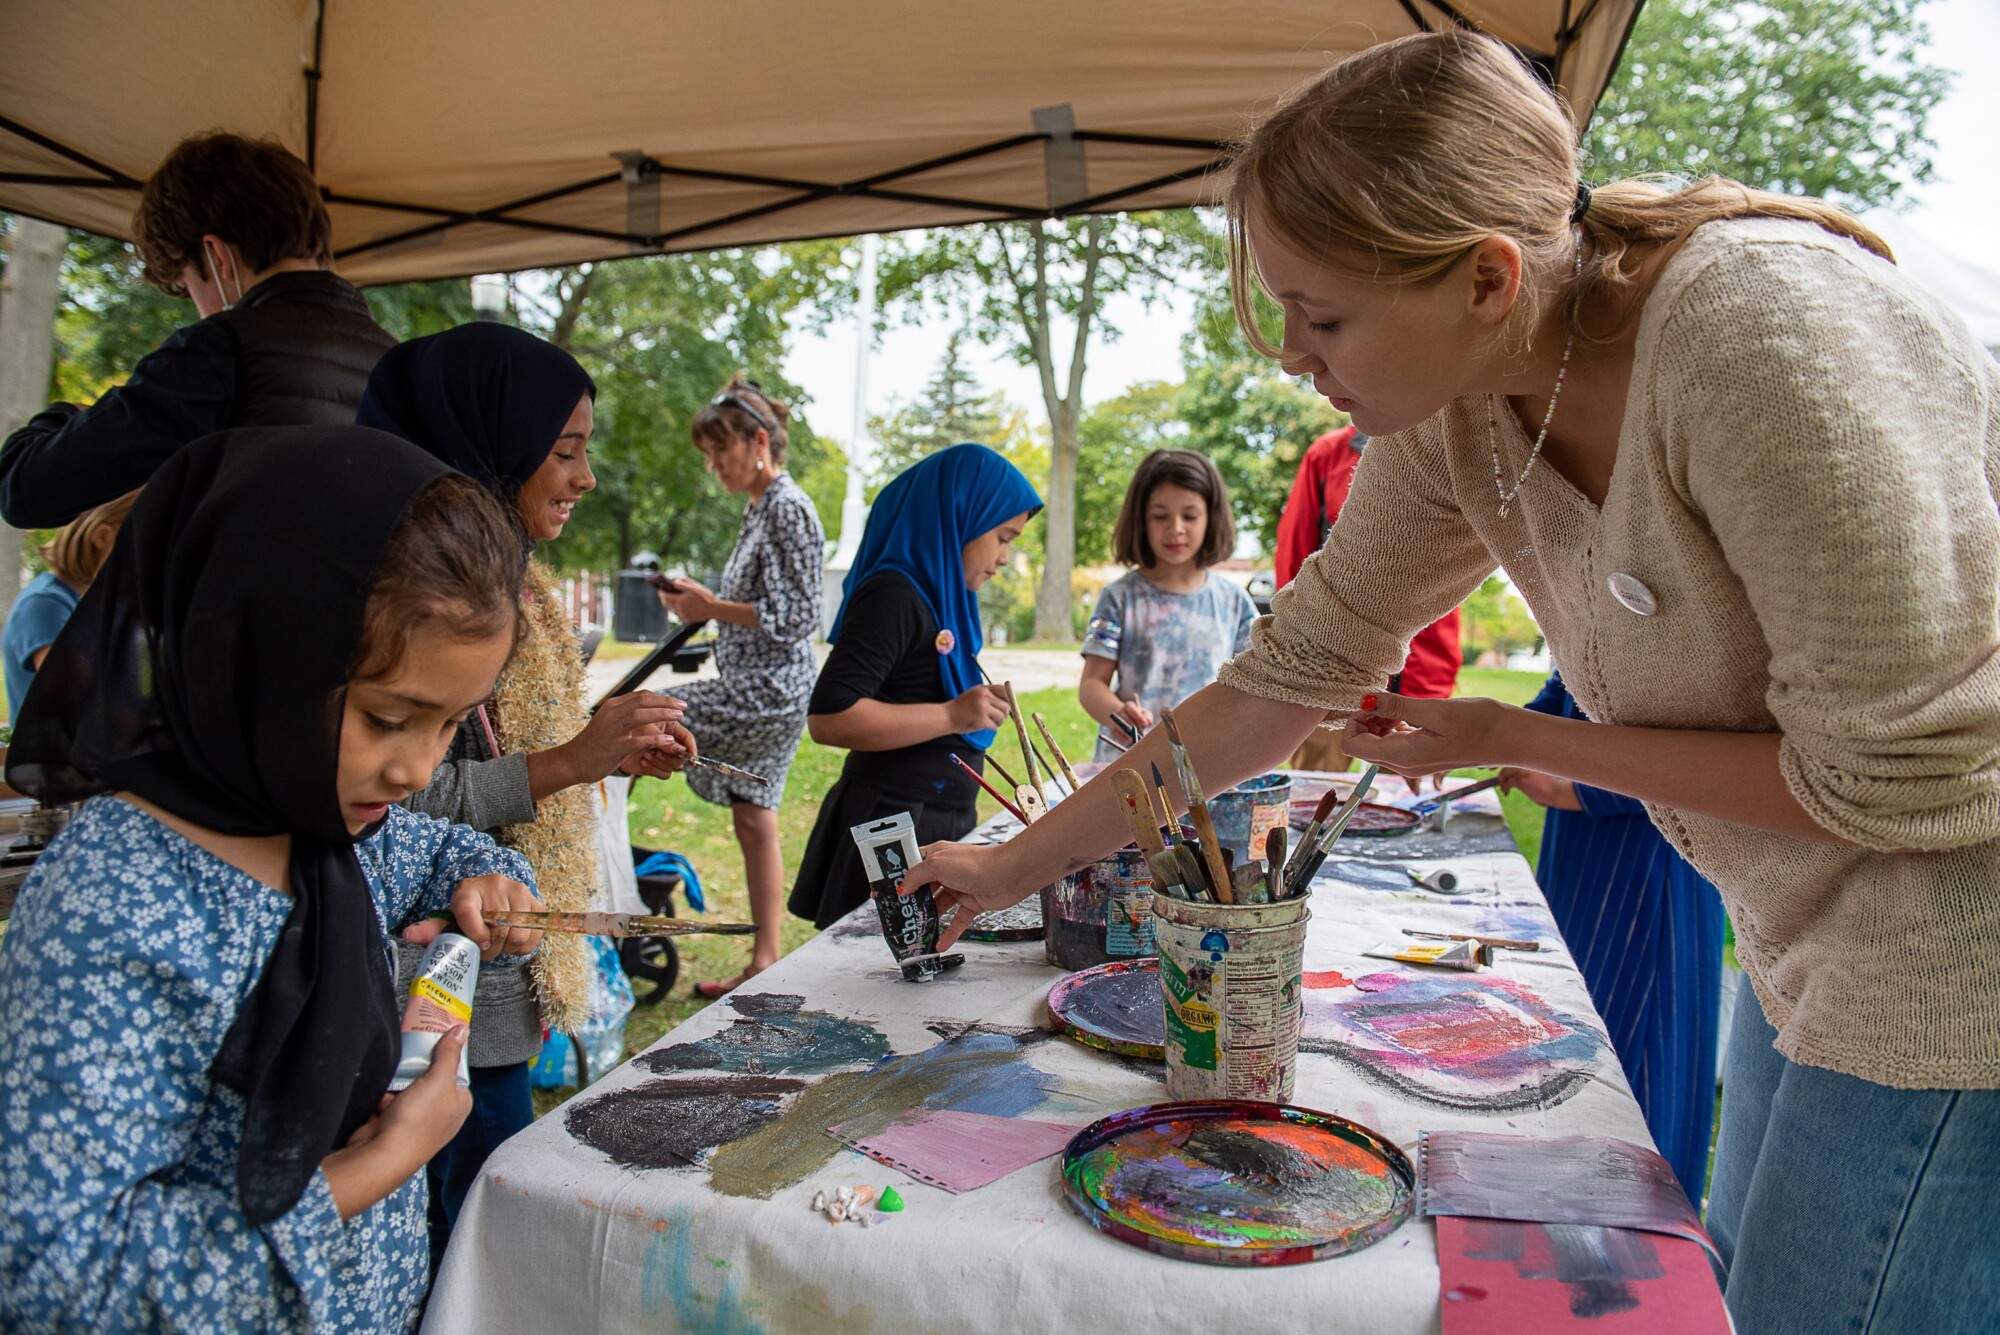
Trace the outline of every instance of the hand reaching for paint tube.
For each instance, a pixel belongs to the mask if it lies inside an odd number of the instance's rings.
[[[527,885],[502,875],[494,874],[462,880],[450,898],[451,916],[459,932],[481,948],[482,959],[490,960],[501,954],[530,955],[540,944],[541,932],[523,928],[492,929],[483,918],[487,912],[544,912],[547,906]],[[416,945],[428,945],[447,925],[442,917],[429,917],[412,924],[402,934],[404,940]]]
[[[471,1109],[471,1092],[458,1084],[459,1055],[469,1036],[469,1025],[459,1024],[439,1037],[429,1069],[398,1094],[383,1096],[375,1115],[353,1133],[346,1145],[321,1161],[321,1168],[340,1218],[347,1221],[387,1197],[415,1175],[454,1137]]]

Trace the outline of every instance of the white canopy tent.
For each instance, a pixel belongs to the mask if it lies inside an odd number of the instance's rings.
[[[1570,101],[1581,128],[1615,68],[1641,0],[1089,0],[1020,0],[980,7],[860,0],[834,5],[794,0],[727,6],[687,0],[583,0],[562,6],[506,0],[12,0],[0,49],[0,209],[126,237],[139,183],[180,137],[214,127],[277,138],[311,164],[331,204],[338,268],[363,284],[507,270],[619,256],[978,221],[1182,205],[1206,199],[1219,150],[1286,89],[1345,55],[1390,37],[1457,24],[1486,31],[1518,48]]]

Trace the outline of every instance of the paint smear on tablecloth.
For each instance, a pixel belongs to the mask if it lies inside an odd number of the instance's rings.
[[[842,1147],[824,1128],[845,1124],[859,1137],[875,1134],[915,1108],[954,1109],[1003,1117],[1016,1116],[1042,1104],[1055,1090],[1057,1079],[1022,1060],[1023,1042],[1007,1036],[979,1034],[943,1041],[915,1055],[887,1057],[868,1071],[832,1073],[806,1089],[774,1120],[747,1136],[718,1148],[710,1159],[712,1186],[721,1193],[763,1199],[825,1165]]]
[[[1632,1230],[1584,1225],[1532,1223],[1446,1216],[1437,1219],[1443,1335],[1553,1335],[1571,1331],[1602,1335],[1727,1335],[1729,1328],[1721,1297],[1706,1256],[1693,1241]]]
[[[658,1221],[655,1234],[644,1261],[641,1276],[640,1305],[647,1316],[660,1317],[672,1313],[675,1329],[698,1335],[763,1335],[764,1327],[751,1317],[735,1275],[724,1276],[713,1300],[697,1292],[694,1231],[690,1211],[674,1210]]]
[[[1303,986],[1308,989],[1324,990],[1355,986],[1354,980],[1337,970],[1309,971],[1303,973],[1302,978]]]
[[[660,1075],[683,1070],[719,1069],[757,1073],[812,1073],[879,1060],[890,1052],[886,1037],[871,1026],[822,1011],[804,1009],[802,997],[786,994],[732,994],[727,1003],[740,1014],[729,1026],[696,1042],[676,1044],[642,1054],[635,1063]]]
[[[743,1075],[714,1075],[659,1079],[594,1097],[574,1099],[565,1110],[565,1127],[572,1136],[625,1166],[637,1169],[661,1169],[694,1166],[705,1151],[750,1134],[778,1117],[782,1099],[807,1088],[803,1080]]]
[[[999,1117],[948,1109],[917,1109],[876,1133],[861,1135],[844,1123],[827,1128],[829,1133],[855,1149],[922,1182],[956,1194],[979,1188],[1061,1151],[1076,1131],[1076,1126],[1019,1117]]]
[[[1329,1003],[1308,997],[1307,1019],[1300,1050],[1334,1056],[1391,1091],[1440,1106],[1486,1112],[1501,1112],[1555,1106],[1573,1096],[1608,1058],[1606,1038],[1581,1018],[1549,1007],[1537,994],[1519,983],[1494,977],[1383,974],[1364,976],[1356,985],[1369,995]]]

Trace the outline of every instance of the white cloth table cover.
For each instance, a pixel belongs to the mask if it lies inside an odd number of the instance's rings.
[[[1242,1330],[1395,1335],[1441,1329],[1435,1226],[1420,1217],[1358,1254],[1280,1268],[1231,1268],[1167,1259],[1096,1233],[1064,1199],[1056,1158],[956,1197],[840,1146],[822,1169],[762,1200],[720,1194],[705,1167],[632,1170],[570,1136],[563,1109],[546,1116],[496,1150],[465,1204],[427,1312],[426,1335],[536,1335],[553,1330],[755,1332],[899,1331],[1198,1332]],[[1387,1135],[1414,1158],[1419,1131],[1449,1127],[1531,1135],[1601,1134],[1652,1146],[1643,1119],[1527,864],[1517,853],[1487,853],[1410,863],[1459,873],[1458,903],[1394,885],[1397,864],[1328,862],[1315,884],[1306,953],[1306,1046],[1335,1034],[1328,1007],[1366,997],[1340,981],[1409,968],[1360,953],[1409,927],[1539,935],[1551,948],[1533,957],[1505,951],[1478,979],[1518,983],[1594,1031],[1596,1056],[1561,1099],[1491,1112],[1412,1097],[1328,1054],[1301,1055],[1294,1104],[1346,1116]],[[895,1054],[915,1054],[976,1023],[1002,1032],[1048,1027],[1044,997],[1060,974],[1044,962],[1042,943],[966,943],[967,965],[931,985],[902,982],[866,905],[747,984],[744,993],[798,995],[806,1008],[863,1021],[883,1033]],[[1165,1098],[1161,1070],[1055,1038],[1027,1043],[1021,1058],[1052,1077],[1056,1094],[1022,1115],[1076,1124]],[[895,1186],[909,1208],[875,1228],[834,1224],[808,1207],[815,1190],[843,1185]],[[727,1002],[706,1008],[649,1049],[698,1041],[743,1017]],[[659,1077],[637,1065],[641,1056],[578,1097],[594,1100]],[[1453,818],[1452,835],[1497,832],[1497,804]],[[1394,857],[1395,840],[1345,841],[1373,858]],[[1425,980],[1468,976],[1424,971]]]

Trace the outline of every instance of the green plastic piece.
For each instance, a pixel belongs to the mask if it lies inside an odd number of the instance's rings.
[[[891,1213],[900,1212],[905,1209],[905,1202],[898,1192],[892,1187],[887,1187],[883,1192],[877,1203],[877,1209],[882,1212]]]

